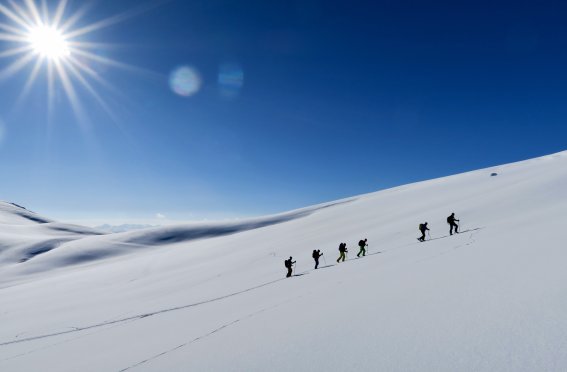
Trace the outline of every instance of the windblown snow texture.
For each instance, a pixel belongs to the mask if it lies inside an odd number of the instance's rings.
[[[289,371],[567,371],[567,270],[567,254],[562,235],[567,219],[567,152],[545,157],[404,186],[274,216],[236,222],[164,227],[107,235],[92,229],[57,223],[10,203],[0,203],[0,371]],[[453,211],[460,220],[462,233],[450,237],[446,217]],[[423,243],[417,242],[419,224],[428,220],[432,240]],[[297,261],[296,276],[286,279],[283,261],[291,255]],[[345,263],[335,264],[339,242],[346,242],[351,254]],[[367,257],[356,259],[357,241],[368,237]],[[312,249],[322,249],[321,268],[313,271]]]

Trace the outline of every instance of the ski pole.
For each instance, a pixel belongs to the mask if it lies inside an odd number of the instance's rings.
[[[324,260],[325,266],[327,265],[326,260],[324,255],[322,253],[321,257],[322,256]]]
[[[429,230],[427,230],[427,234],[428,234],[430,240],[431,240],[431,236],[430,235]]]

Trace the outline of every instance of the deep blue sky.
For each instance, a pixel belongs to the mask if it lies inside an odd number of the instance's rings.
[[[83,40],[112,44],[95,48],[93,52],[147,71],[128,70],[95,63],[90,66],[115,87],[117,93],[93,83],[114,113],[114,121],[75,80],[79,100],[84,106],[86,120],[77,120],[59,83],[52,115],[48,119],[44,70],[22,106],[14,105],[30,71],[29,67],[0,81],[0,128],[4,134],[0,143],[0,199],[17,202],[43,214],[66,220],[152,220],[158,212],[170,219],[193,219],[256,215],[282,211],[398,185],[557,152],[567,148],[567,4],[563,1],[280,1],[175,0],[85,36]],[[186,98],[174,93],[169,85],[169,74],[179,66],[190,66],[200,73],[203,83],[198,93]],[[96,1],[80,23],[87,24],[139,7],[140,0]],[[244,84],[227,98],[218,82],[219,68],[228,63],[242,68]],[[83,6],[83,2],[72,0],[68,14]],[[0,66],[7,66],[14,59],[3,58]]]

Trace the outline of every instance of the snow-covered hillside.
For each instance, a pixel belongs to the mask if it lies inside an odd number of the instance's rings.
[[[567,223],[567,152],[531,160],[404,186],[274,216],[239,222],[165,227],[99,236],[96,231],[54,223],[15,205],[0,205],[0,371],[314,371],[567,371],[567,248],[561,235]],[[462,234],[449,237],[445,218],[453,211],[461,221]],[[419,244],[417,225],[428,220],[433,240]],[[283,260],[291,255],[297,260],[296,276],[286,280]],[[350,249],[349,261],[336,265],[338,243],[345,241]],[[26,256],[33,244],[58,240],[49,251]],[[368,237],[369,255],[356,260],[356,241]],[[326,262],[314,271],[311,250],[322,249]]]
[[[0,270],[13,266],[18,266],[40,255],[53,250],[66,243],[89,236],[93,236],[103,234],[93,229],[81,226],[58,223],[30,211],[23,207],[13,203],[0,202]]]

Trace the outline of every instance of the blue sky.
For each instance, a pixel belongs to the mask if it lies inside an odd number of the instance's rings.
[[[0,80],[0,198],[22,204],[43,214],[68,221],[160,221],[159,212],[169,220],[210,219],[273,213],[403,184],[566,150],[567,126],[567,4],[560,1],[240,1],[216,0],[163,2],[140,12],[139,0],[93,1],[77,27],[130,11],[131,16],[82,36],[80,42],[98,42],[91,52],[132,67],[121,67],[90,60],[83,61],[112,87],[89,80],[110,110],[110,116],[78,81],[74,81],[77,101],[83,105],[83,115],[74,112],[60,81],[56,81],[49,115],[45,68],[41,70],[27,97],[18,106],[17,99],[33,69],[29,66]],[[186,97],[175,93],[170,83],[172,73],[184,65],[199,73],[201,84],[196,93]],[[70,1],[66,16],[82,8],[85,2]],[[15,58],[0,58],[0,69],[9,65]],[[0,41],[1,51],[13,45]]]

